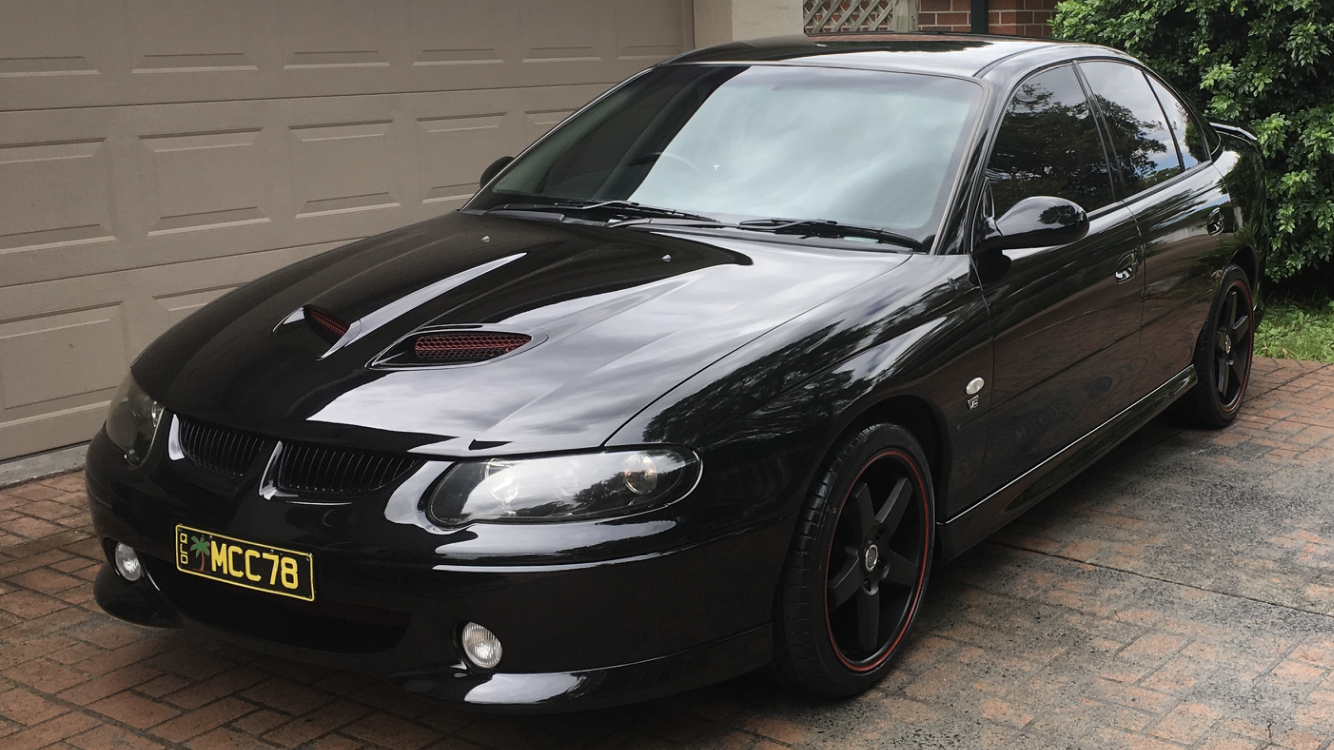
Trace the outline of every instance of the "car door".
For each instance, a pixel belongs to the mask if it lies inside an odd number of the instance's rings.
[[[1195,345],[1204,324],[1217,282],[1212,272],[1226,263],[1224,244],[1232,209],[1219,172],[1212,166],[1208,145],[1211,132],[1163,83],[1134,65],[1116,60],[1080,61],[1079,65],[1109,137],[1115,176],[1126,194],[1126,204],[1136,218],[1143,239],[1145,288],[1140,358],[1131,395],[1142,397],[1190,365]]]
[[[995,217],[1025,197],[1051,195],[1072,200],[1088,211],[1090,232],[1079,241],[1062,246],[1005,251],[1011,267],[997,282],[983,285],[994,333],[993,407],[987,457],[987,476],[993,488],[1013,479],[1105,422],[1128,404],[1138,356],[1142,281],[1139,274],[1138,233],[1133,214],[1115,199],[1104,145],[1084,89],[1070,63],[1033,74],[1016,88],[996,134],[987,170]]]

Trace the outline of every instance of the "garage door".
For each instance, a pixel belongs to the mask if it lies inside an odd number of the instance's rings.
[[[124,0],[5,0],[0,6],[0,429],[0,459],[85,441],[98,429],[109,397],[136,354],[166,328],[216,297],[258,275],[340,244],[456,208],[475,190],[477,175],[495,157],[516,152],[592,97],[641,68],[692,46],[691,0]]]

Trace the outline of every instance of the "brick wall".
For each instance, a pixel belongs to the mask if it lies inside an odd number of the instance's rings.
[[[1054,9],[1058,0],[989,0],[988,33],[1045,37],[1051,37],[1050,21],[1054,14]],[[919,28],[924,31],[950,31],[967,32],[971,30],[971,10],[972,0],[920,0]]]

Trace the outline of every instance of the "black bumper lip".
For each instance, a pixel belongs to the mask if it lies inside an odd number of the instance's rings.
[[[478,674],[459,668],[444,672],[403,672],[388,676],[387,681],[407,691],[425,698],[461,704],[487,711],[536,713],[599,709],[643,701],[711,684],[748,673],[766,665],[772,654],[772,627],[764,625],[730,637],[674,654],[634,663],[598,669],[572,672]]]
[[[740,676],[766,665],[772,656],[772,629],[768,624],[677,653],[633,663],[579,671],[521,673],[485,672],[457,663],[376,675],[399,688],[426,699],[469,707],[480,711],[510,713],[552,713],[600,709],[653,699]],[[255,651],[353,671],[374,673],[364,655],[338,654],[283,645],[233,632],[189,616],[173,605],[150,574],[134,583],[123,580],[108,563],[101,569],[93,587],[96,601],[105,611],[121,619],[151,627],[189,627],[202,629]]]

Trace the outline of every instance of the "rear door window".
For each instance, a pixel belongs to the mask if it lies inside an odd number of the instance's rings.
[[[1054,196],[1073,201],[1089,213],[1114,201],[1104,149],[1084,91],[1071,65],[1063,65],[1039,73],[1024,81],[1013,95],[999,129],[988,166],[988,174],[994,202],[994,215],[1001,216],[1021,199],[1037,196]]]
[[[1172,132],[1163,111],[1144,73],[1136,67],[1113,61],[1079,62],[1080,69],[1088,82],[1093,100],[1104,121],[1113,152],[1114,166],[1128,195],[1133,195],[1181,173],[1183,169]]]
[[[1197,124],[1194,117],[1182,102],[1162,83],[1150,75],[1148,79],[1166,115],[1177,141],[1184,168],[1190,169],[1200,162],[1208,160],[1210,150],[1205,134]]]

